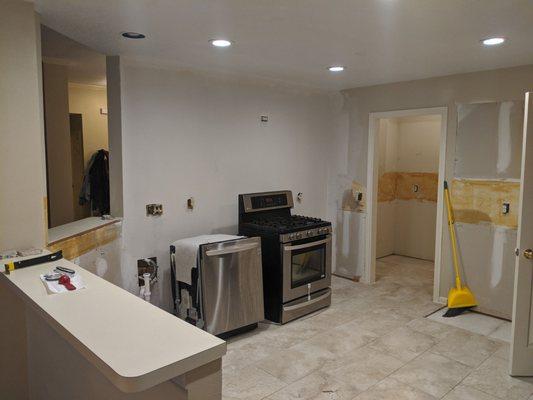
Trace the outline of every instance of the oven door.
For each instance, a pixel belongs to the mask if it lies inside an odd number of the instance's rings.
[[[283,303],[287,302],[303,296],[310,296],[311,293],[329,287],[331,282],[331,235],[327,235],[309,239],[296,241],[289,243],[283,243],[281,246],[283,262]]]

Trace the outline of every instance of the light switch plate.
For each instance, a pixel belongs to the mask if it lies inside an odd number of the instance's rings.
[[[163,214],[163,208],[162,204],[150,204],[146,205],[146,215],[149,216],[159,216]]]

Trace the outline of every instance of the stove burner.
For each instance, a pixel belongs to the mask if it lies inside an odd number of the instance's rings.
[[[248,223],[263,228],[273,230],[280,232],[312,228],[322,226],[328,223],[318,218],[309,217],[297,215],[281,216],[269,215],[271,216],[266,216],[256,217],[249,220]]]

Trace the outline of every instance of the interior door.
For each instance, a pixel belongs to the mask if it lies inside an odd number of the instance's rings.
[[[521,184],[519,211],[519,221],[515,280],[514,291],[512,340],[511,351],[511,363],[510,374],[516,376],[533,376],[533,92],[526,93],[524,120],[523,150],[522,155]]]
[[[83,137],[82,118],[82,114],[71,114],[69,115],[70,119],[71,158],[72,178],[73,198],[74,220],[79,220],[90,216],[90,208],[89,204],[81,205],[79,203],[79,195],[83,181],[85,165],[84,158]]]

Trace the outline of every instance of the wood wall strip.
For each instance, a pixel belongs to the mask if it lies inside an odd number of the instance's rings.
[[[518,225],[518,206],[520,186],[520,182],[510,181],[493,181],[485,180],[453,179],[451,190],[453,208],[456,221],[461,222],[474,224],[485,223],[490,223],[495,225],[504,226],[516,229]],[[510,203],[510,210],[509,214],[502,214],[503,202]]]
[[[438,184],[438,173],[406,172],[388,172],[380,176],[378,186],[378,202],[388,202],[396,200],[413,200],[427,202],[437,202]]]
[[[64,258],[71,260],[96,248],[109,243],[117,239],[120,235],[120,224],[108,224],[82,234],[64,239],[53,243],[48,246],[47,249],[54,252],[62,249]]]

